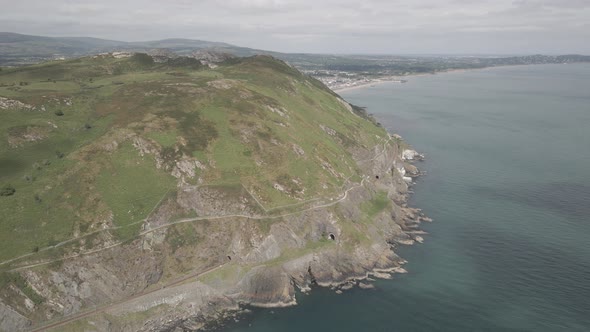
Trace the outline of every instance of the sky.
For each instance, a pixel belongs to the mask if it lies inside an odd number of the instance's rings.
[[[386,0],[234,0],[213,1],[207,0],[0,0],[0,31],[49,36],[85,36],[128,41],[140,41],[170,38],[185,38],[224,42],[247,47],[284,52],[390,54],[555,54],[575,53],[590,54],[590,0],[414,0],[410,1]]]

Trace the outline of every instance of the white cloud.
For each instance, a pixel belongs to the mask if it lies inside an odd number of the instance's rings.
[[[0,0],[0,30],[43,35],[66,36],[91,36],[111,39],[142,40],[176,37],[223,41],[250,47],[293,52],[418,53],[564,53],[568,52],[590,53],[588,25],[590,21],[590,0],[476,0],[417,0],[411,1],[389,0],[298,0],[227,0],[223,1],[205,0],[127,0],[78,1],[64,0],[43,1],[39,0]]]

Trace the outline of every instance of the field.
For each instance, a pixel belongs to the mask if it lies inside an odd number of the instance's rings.
[[[348,151],[357,147],[372,147],[383,140],[384,130],[354,114],[333,98],[334,94],[320,83],[277,60],[266,56],[229,60],[213,70],[191,59],[156,64],[148,55],[137,54],[131,57],[119,59],[109,56],[90,57],[1,70],[0,78],[0,201],[0,262],[39,251],[63,241],[108,228],[114,229],[110,234],[118,241],[132,238],[138,234],[143,222],[157,207],[163,198],[175,192],[179,185],[220,185],[246,188],[266,210],[316,199],[338,196],[348,181],[358,179],[359,170]],[[377,201],[371,210],[381,208]]]

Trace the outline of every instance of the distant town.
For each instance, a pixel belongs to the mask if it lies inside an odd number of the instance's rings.
[[[331,89],[335,91],[356,87],[370,85],[385,81],[390,82],[405,83],[408,81],[399,76],[383,74],[371,74],[332,70],[307,70],[303,69],[302,72],[319,80]]]
[[[191,57],[210,67],[234,57],[245,57],[260,54],[269,55],[284,61],[305,73],[321,81],[333,90],[338,90],[385,81],[404,82],[408,75],[427,74],[456,70],[512,65],[547,64],[559,64],[581,62],[590,62],[590,56],[584,55],[410,55],[346,55],[283,53],[240,47],[229,44],[187,39],[174,39],[145,42],[132,42],[110,41],[87,37],[71,38],[43,37],[0,32],[0,66],[17,66],[51,60],[62,60],[84,56],[93,56],[107,53],[117,57],[125,57],[137,52],[147,53],[157,62],[165,62],[179,56]]]

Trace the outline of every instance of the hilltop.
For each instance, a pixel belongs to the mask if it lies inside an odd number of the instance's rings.
[[[295,287],[307,291],[311,285],[337,285],[385,271],[399,271],[403,260],[394,253],[395,245],[421,239],[416,228],[422,217],[419,211],[405,206],[409,175],[419,174],[409,160],[417,157],[398,136],[392,137],[362,110],[347,103],[320,82],[271,56],[223,57],[211,68],[192,58],[117,53],[1,70],[0,75],[0,184],[1,190],[0,279],[0,329],[14,331],[63,321],[63,317],[77,318],[70,325],[60,326],[58,330],[128,330],[148,326],[157,330],[175,324],[191,330],[204,324],[219,310],[236,309],[239,302],[268,307],[295,304]],[[100,311],[78,320],[97,305]]]
[[[157,55],[163,53],[199,58],[203,53],[225,53],[240,57],[259,55],[269,55],[287,62],[302,71],[320,80],[334,90],[379,81],[399,81],[401,77],[415,74],[434,73],[462,69],[474,69],[499,66],[590,62],[590,56],[573,54],[559,55],[435,55],[378,55],[330,54],[284,53],[238,46],[225,43],[187,39],[171,39],[137,42],[126,42],[84,37],[43,37],[4,32],[0,32],[0,66],[13,66],[36,63],[52,59],[59,59],[91,55],[107,52],[145,52],[151,55]]]
[[[117,51],[122,52],[147,52],[160,49],[165,49],[180,55],[190,55],[193,51],[206,50],[229,53],[239,56],[250,56],[265,53],[272,54],[272,52],[266,52],[232,45],[227,43],[188,39],[176,38],[152,41],[136,42],[127,42],[88,37],[51,37],[27,35],[9,32],[0,32],[0,65],[7,66],[37,63],[52,59],[70,58]]]

